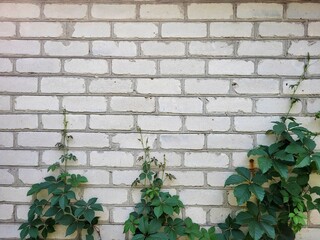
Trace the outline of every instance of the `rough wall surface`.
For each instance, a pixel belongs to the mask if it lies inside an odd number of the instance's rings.
[[[177,180],[168,185],[168,189],[179,194],[186,207],[182,215],[189,216],[202,225],[209,226],[222,221],[229,212],[236,209],[234,200],[229,192],[223,188],[224,181],[236,166],[248,166],[246,151],[256,145],[271,141],[262,133],[270,127],[270,122],[277,119],[288,110],[290,93],[289,84],[297,80],[302,71],[304,58],[309,51],[312,57],[308,80],[304,81],[298,93],[302,100],[294,107],[292,114],[312,130],[319,131],[320,124],[314,120],[313,113],[320,111],[320,3],[310,1],[261,1],[257,2],[241,1],[186,1],[169,1],[165,3],[150,1],[43,1],[18,1],[0,1],[0,226],[0,239],[13,239],[19,237],[18,226],[27,216],[28,204],[31,198],[25,196],[30,186],[47,175],[46,166],[58,160],[60,153],[53,146],[59,141],[62,124],[62,108],[69,110],[70,129],[74,138],[72,148],[80,160],[74,169],[88,176],[89,182],[83,193],[85,199],[96,195],[105,208],[102,218],[101,232],[104,240],[122,240],[127,238],[122,234],[123,223],[139,198],[139,189],[133,190],[129,186],[138,174],[139,166],[135,161],[141,152],[136,128],[140,126],[147,137],[155,155],[160,157],[166,154],[170,171],[176,175]],[[305,240],[316,240],[320,233],[320,218],[316,212],[309,215],[309,227],[297,238]],[[61,234],[54,239],[66,239]],[[315,183],[320,180],[315,176]]]

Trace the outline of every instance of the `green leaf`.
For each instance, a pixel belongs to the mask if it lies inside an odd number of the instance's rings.
[[[62,216],[58,221],[60,224],[65,225],[69,225],[75,221],[74,217],[73,216],[69,214],[66,214]]]
[[[253,219],[254,219],[252,215],[247,212],[240,212],[236,217],[236,223],[241,225],[250,223]]]
[[[260,146],[260,147],[252,149],[249,151],[248,152],[247,156],[249,157],[253,155],[264,156],[268,156],[268,153],[264,150],[265,148],[265,146]]]
[[[287,153],[298,154],[305,153],[306,151],[306,149],[302,146],[296,143],[292,143],[286,147],[285,150]]]
[[[95,216],[95,212],[91,209],[87,209],[83,214],[86,220],[87,220],[90,224]]]
[[[44,216],[46,217],[50,217],[55,215],[59,210],[59,208],[54,206],[52,207],[51,207],[45,212]]]
[[[311,162],[311,160],[310,156],[307,156],[305,157],[301,160],[298,162],[297,161],[297,166],[296,164],[295,168],[301,168],[306,166],[310,166]]]
[[[94,240],[94,237],[91,235],[86,235],[86,240]]]
[[[234,175],[229,176],[225,182],[225,186],[224,184],[225,187],[229,185],[236,185],[241,183],[245,181],[247,181],[247,179],[242,176],[236,174],[232,174]]]
[[[20,233],[20,238],[23,239],[27,236],[29,232],[29,228],[25,227],[24,229],[23,227]]]
[[[153,234],[159,231],[162,226],[161,222],[159,220],[155,219],[154,219],[150,221],[149,226],[148,232],[149,234]]]
[[[275,134],[279,135],[283,132],[286,131],[286,125],[282,122],[274,122],[275,124],[273,127],[273,132],[274,130]]]
[[[93,204],[89,207],[92,207],[90,208],[96,211],[103,211],[103,208],[101,204]]]
[[[235,170],[238,174],[248,180],[250,180],[251,174],[250,170],[244,167],[237,167]]]
[[[258,159],[258,163],[260,170],[261,168],[262,173],[266,173],[272,166],[272,162],[270,158],[266,157],[259,157]]]
[[[66,196],[61,196],[59,200],[59,206],[62,207],[60,208],[64,210],[66,207],[68,203],[68,200]]]
[[[264,234],[264,230],[263,229],[259,223],[260,222],[258,222],[253,221],[248,224],[249,229],[249,233],[251,237],[255,240],[257,240],[261,239],[262,235]]]
[[[141,233],[146,234],[148,233],[149,226],[148,221],[145,217],[143,217],[139,219],[139,223],[138,227],[141,232]]]
[[[249,190],[249,185],[247,184],[243,184],[236,186],[234,189],[234,195],[236,198],[239,205],[241,205],[248,201],[250,199],[251,195],[250,191]]]
[[[286,165],[276,160],[273,161],[273,166],[275,170],[279,173],[282,178],[287,178],[288,176],[288,169]]]
[[[272,226],[264,222],[260,222],[260,225],[264,231],[271,239],[275,239],[275,228]]]
[[[86,209],[84,208],[77,208],[74,212],[74,216],[78,218],[79,217],[83,214]]]
[[[133,240],[145,240],[145,236],[142,234],[136,234],[138,235],[134,235],[132,239]]]
[[[249,187],[249,191],[253,193],[257,198],[259,201],[263,201],[265,195],[265,191],[264,190],[261,186],[254,184],[250,184]]]
[[[159,206],[154,208],[154,213],[157,218],[159,218],[163,213],[163,209],[162,205]]]
[[[75,222],[68,226],[67,230],[66,228],[66,235],[64,236],[67,236],[73,234],[77,229],[77,222]]]
[[[38,236],[38,229],[36,227],[32,226],[31,226],[29,230],[29,234],[31,238],[37,238]]]

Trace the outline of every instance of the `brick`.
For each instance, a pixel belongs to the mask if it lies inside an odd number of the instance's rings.
[[[256,111],[259,113],[285,113],[289,110],[290,104],[290,99],[286,98],[261,98],[257,100],[256,105]],[[299,113],[301,112],[302,108],[301,102],[297,102],[293,107],[291,110],[291,113]]]
[[[14,205],[8,204],[1,204],[0,207],[1,216],[0,217],[1,220],[9,220],[13,218]]]
[[[211,205],[209,206],[216,205],[222,205],[224,201],[224,191],[220,190],[216,190],[198,189],[185,189],[180,191],[180,198],[182,202],[186,205]]]
[[[16,35],[16,25],[14,23],[10,22],[1,22],[0,25],[0,36],[3,37],[12,37]]]
[[[135,19],[136,15],[136,6],[133,4],[93,4],[91,12],[91,14],[93,18],[102,19],[112,19],[110,20],[119,19]]]
[[[22,37],[61,37],[64,33],[63,26],[61,23],[53,22],[21,22],[19,30],[21,38]]]
[[[255,18],[270,19],[277,19],[282,18],[283,14],[283,6],[282,4],[270,3],[242,3],[237,5],[237,17],[240,18],[252,18],[257,19]]]
[[[151,41],[141,42],[141,49],[142,55],[147,56],[181,56],[185,55],[185,44],[182,42],[163,42]]]
[[[0,40],[0,53],[3,55],[39,55],[40,53],[40,43],[39,41],[29,40]]]
[[[71,27],[74,30],[71,34],[72,37],[80,38],[84,38],[89,37],[87,38],[106,37],[110,37],[111,33],[111,28],[109,23],[93,22],[78,22],[73,24]]]
[[[210,60],[209,63],[209,68],[208,70],[210,75],[250,75],[254,73],[254,63],[253,61],[243,60]]]
[[[160,140],[161,148],[164,149],[203,149],[204,147],[204,135],[198,134],[179,134],[181,135],[175,134],[162,134],[164,135],[160,135]]]
[[[295,94],[304,95],[304,94],[307,95],[320,94],[320,80],[314,79],[306,79],[301,82],[298,88],[295,93]],[[293,85],[297,83],[297,81],[293,80],[287,80],[283,81],[283,93],[288,94],[292,94],[294,90],[290,89],[290,85]]]
[[[154,79],[156,78],[145,78],[143,79],[137,79],[136,82],[136,86],[137,84],[136,90],[138,93],[153,94],[181,94],[181,84],[179,80],[178,79],[162,78]]]
[[[56,162],[60,160],[59,159],[63,153],[62,151],[58,150],[46,150],[42,152],[41,162],[45,165],[51,165]],[[72,153],[77,157],[77,161],[72,161],[67,164],[70,166],[82,166],[87,165],[87,159],[86,152],[84,151],[73,151],[72,149]]]
[[[318,211],[316,210],[311,210],[310,212],[309,219],[311,223],[311,224],[315,225],[319,225],[320,223],[320,215]]]
[[[228,177],[234,173],[232,172],[221,172],[213,171],[215,172],[211,172],[207,173],[207,182],[209,186],[218,187],[224,187],[225,182]]]
[[[130,57],[137,56],[137,47],[135,43],[133,42],[122,41],[118,42],[112,41],[93,41],[92,44],[92,54],[96,56],[119,56]]]
[[[123,223],[127,220],[130,213],[134,211],[134,208],[132,207],[116,207],[112,209],[113,222],[118,223]]]
[[[197,168],[227,168],[229,165],[229,158],[226,154],[222,153],[204,152],[186,152],[185,155],[184,160],[184,164],[186,167]]]
[[[140,172],[136,170],[137,171],[130,170],[124,171],[120,171],[115,170],[112,174],[112,180],[114,185],[124,185],[131,186],[131,185],[136,178],[138,177]]]
[[[27,205],[17,205],[16,208],[16,217],[17,219],[26,221],[28,217],[29,206]]]
[[[302,23],[298,23],[278,22],[264,22],[259,24],[259,36],[266,37],[290,37],[297,36],[301,37],[304,36],[304,27]]]
[[[319,129],[319,120],[317,120],[312,116],[310,117],[296,117],[296,120],[297,122],[302,124],[302,126],[308,129],[313,132],[317,132]],[[317,140],[317,137],[316,138]]]
[[[191,55],[202,56],[228,56],[233,55],[233,45],[232,43],[224,42],[216,42],[212,41],[208,42],[193,41],[189,43],[189,52]]]
[[[70,173],[83,175],[83,176],[87,177],[88,181],[86,184],[93,185],[106,185],[110,183],[110,174],[109,170],[105,169],[87,169],[83,170],[70,170]]]
[[[186,217],[190,217],[192,220],[198,224],[206,224],[206,212],[203,208],[199,207],[188,207],[185,209],[185,213]]]
[[[105,112],[107,108],[107,101],[105,97],[96,97],[92,96],[88,97],[84,96],[70,96],[68,97],[64,97],[62,104],[65,109],[69,111],[77,112],[81,112],[85,111],[90,112]]]
[[[308,73],[311,75],[316,75],[320,74],[320,61],[318,60],[310,60],[309,68],[308,69]]]
[[[307,54],[305,53],[310,53],[311,56],[318,56],[320,53],[320,41],[291,41],[290,44],[290,46],[288,50],[288,54],[290,54],[294,56],[304,56]]]
[[[43,77],[41,80],[41,90],[39,90],[43,93],[84,93],[85,91],[85,79],[81,78],[77,78],[59,77]]]
[[[13,68],[13,65],[11,61],[9,60],[11,59],[4,58],[0,58],[0,72],[12,72]]]
[[[169,180],[167,184],[173,186],[193,186],[195,187],[204,185],[204,173],[201,171],[168,171],[176,177],[176,179],[170,181]]]
[[[13,147],[13,133],[5,132],[0,132],[0,147]]]
[[[210,37],[251,37],[253,33],[253,24],[248,22],[218,22],[216,23],[210,23]]]
[[[72,133],[73,139],[74,140],[70,141],[70,147],[81,147],[98,148],[102,148],[109,147],[109,137],[107,134],[103,133]]]
[[[202,79],[185,79],[185,92],[188,94],[228,94],[229,92],[229,87],[230,83],[229,80],[219,79],[206,79],[200,78]]]
[[[271,122],[275,121],[279,121],[279,117],[269,117],[256,116],[252,116],[248,117],[235,117],[234,120],[235,131],[246,132],[257,132],[262,131],[264,132],[272,128],[274,124]]]
[[[154,61],[150,60],[144,60],[138,59],[136,60],[113,60],[112,63],[112,72],[115,74],[119,74],[119,75],[123,74],[132,75],[155,75],[156,73],[156,64]]]
[[[91,115],[90,118],[90,126],[89,124],[90,129],[95,129],[114,130],[130,130],[133,128],[134,124],[134,120],[133,116],[125,115]]]
[[[143,19],[183,19],[184,17],[182,6],[171,4],[144,4],[140,6],[140,18]]]
[[[40,15],[40,5],[35,4],[23,3],[0,3],[0,18],[10,19],[17,18],[28,18],[26,19],[33,18],[38,18]]]
[[[205,73],[205,62],[204,60],[186,59],[181,59],[175,60],[172,59],[168,60],[161,60],[160,63],[160,73],[166,75],[200,75]]]
[[[155,157],[159,162],[164,163],[164,157],[166,160],[166,166],[171,167],[177,167],[181,166],[182,158],[180,154],[169,151],[162,152],[164,151],[158,152],[152,151],[151,153],[151,157]],[[144,152],[142,152],[138,155],[137,160],[139,156],[144,156]],[[142,163],[138,161],[137,162],[136,164],[140,166]]]
[[[287,13],[287,17],[290,19],[320,19],[320,4],[318,3],[290,3],[288,4]]]
[[[107,60],[97,59],[73,59],[69,60],[66,60],[64,65],[65,71],[70,73],[85,74],[104,74],[109,73],[109,69],[108,62]]]
[[[315,113],[319,111],[320,109],[319,110],[320,103],[320,99],[314,98],[310,98],[312,99],[308,99],[307,102],[307,111],[310,113]]]
[[[273,144],[276,140],[276,136],[272,135],[261,134],[257,134],[256,137],[257,145],[269,145]]]
[[[301,231],[296,234],[296,240],[314,240],[315,236],[318,236],[320,233],[320,232],[318,228],[303,228]]]
[[[206,24],[204,23],[164,23],[162,24],[161,35],[162,37],[175,38],[193,38],[206,37],[207,35],[207,31]]]
[[[193,3],[188,6],[187,11],[187,15],[189,19],[232,19],[233,17],[233,7],[231,3]]]
[[[61,71],[61,64],[60,60],[56,59],[42,58],[26,58],[22,59],[17,59],[16,62],[16,68],[18,72],[25,73],[57,73]]]
[[[120,134],[116,134],[112,139],[112,142],[115,144],[119,144],[117,145],[121,148],[138,149],[142,149],[142,145],[140,141],[138,139],[142,138],[141,137],[140,134],[136,133],[130,133],[126,134],[118,133]],[[148,140],[148,144],[152,150],[154,147],[154,146],[156,139],[156,135],[147,134],[143,134],[144,142],[147,138]]]
[[[133,92],[133,84],[131,79],[126,79],[122,78],[120,79],[114,78],[112,79],[101,78],[97,79],[92,79],[89,85],[89,92],[94,93],[128,93]]]
[[[31,92],[37,92],[38,84],[38,80],[37,78],[27,77],[0,77],[0,80],[1,92]]]
[[[251,112],[252,110],[253,104],[251,99],[247,98],[240,98],[234,97],[236,98],[228,97],[218,97],[214,98],[207,98],[208,102],[206,106],[207,110],[209,113],[218,112]]]
[[[263,79],[261,78],[257,79],[247,78],[249,79],[242,78],[240,79],[234,79],[232,82],[233,89],[236,93],[241,94],[257,94],[261,95],[266,94],[277,94],[280,92],[279,87],[279,80],[275,79]]]
[[[123,225],[101,225],[100,227],[99,225],[100,231],[102,236],[108,236],[109,239],[125,239],[126,236],[125,235],[123,232]]]
[[[88,199],[92,197],[93,196],[97,197],[99,199],[99,203],[106,204],[122,204],[127,202],[128,197],[128,193],[126,189],[112,188],[91,188],[93,187],[84,189],[84,199]]]
[[[113,97],[112,96],[110,105],[112,110],[112,111],[129,112],[154,112],[155,110],[155,98],[151,97]]]
[[[18,169],[18,179],[24,184],[34,184],[36,183],[43,182],[45,177],[49,176],[48,175],[47,169],[27,169],[22,168]],[[55,173],[54,175],[56,175]]]
[[[63,129],[63,120],[64,116],[61,114],[51,114],[49,115],[42,115],[42,118],[41,116],[42,121],[41,122],[44,129]],[[72,130],[77,129],[85,129],[86,127],[86,116],[84,115],[78,115],[68,114],[67,118],[68,124],[68,129]]]
[[[90,153],[90,165],[93,166],[98,166],[117,167],[132,167],[134,163],[134,158],[132,154],[128,152],[114,151],[94,151]]]
[[[5,166],[37,166],[38,164],[38,153],[34,151],[18,150],[0,150],[0,165]]]
[[[20,97],[16,97],[14,106],[16,110],[34,110],[38,111],[51,110],[59,110],[59,100],[57,97],[51,96],[18,96]]]
[[[45,18],[70,19],[81,19],[86,18],[88,6],[85,4],[45,4],[44,7],[44,12]]]
[[[227,131],[230,129],[231,123],[230,118],[226,117],[204,117],[202,116],[200,117],[190,116],[186,117],[185,125],[187,130],[192,131]]]
[[[30,188],[18,187],[13,187],[9,186],[11,187],[0,187],[0,192],[2,193],[0,196],[0,201],[13,202],[30,202],[31,198],[31,196],[27,196],[27,192],[29,189]]]
[[[209,214],[210,219],[210,223],[212,223],[212,224],[224,222],[228,215],[232,213],[232,209],[228,208],[211,208]]]
[[[18,135],[17,145],[19,146],[26,147],[54,147],[57,142],[60,142],[61,138],[61,134],[59,133],[49,132],[19,132]]]
[[[236,168],[237,167],[245,167],[249,168],[249,160],[247,156],[247,152],[234,152],[232,155],[232,166]]]
[[[157,37],[158,33],[158,27],[156,24],[152,23],[144,23],[138,22],[136,23],[115,23],[114,26],[114,31],[115,37],[120,38],[153,38]]]
[[[203,103],[200,98],[185,98],[165,97],[160,97],[159,100],[159,111],[161,112],[174,113],[202,113]]]
[[[11,108],[11,103],[10,96],[0,96],[0,110],[10,110]],[[1,81],[0,83],[1,85]]]
[[[72,41],[46,41],[44,44],[44,50],[46,55],[51,56],[85,56],[89,54],[89,46],[88,42]]]
[[[0,128],[3,129],[34,129],[38,128],[38,119],[37,115],[27,115],[25,114],[21,115],[15,114],[17,115],[0,115]]]
[[[11,173],[9,169],[0,169],[0,178],[1,184],[7,185],[10,184],[10,185],[14,183],[15,179],[14,180],[14,175]],[[1,211],[1,204],[0,206],[0,213]],[[1,216],[0,218],[1,220]]]
[[[283,46],[282,42],[278,41],[240,41],[239,46],[237,51],[239,56],[279,56],[283,55]]]
[[[295,76],[299,76],[302,74],[303,70],[303,62],[296,60],[261,60],[258,65],[258,74],[261,75],[282,75]]]
[[[320,36],[320,22],[310,22],[308,25],[308,36]]]
[[[146,130],[165,131],[178,131],[181,129],[182,125],[182,121],[181,121],[180,117],[176,116],[138,116],[137,124],[141,129]]]
[[[249,135],[226,134],[210,134],[209,136],[208,134],[207,144],[209,149],[251,149],[253,146],[253,136]]]

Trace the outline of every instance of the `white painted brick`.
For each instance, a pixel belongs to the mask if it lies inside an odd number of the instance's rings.
[[[171,186],[193,186],[195,187],[204,185],[204,173],[201,171],[168,171],[170,172],[167,172],[172,174],[177,178],[172,181],[168,181],[167,184]]]
[[[121,42],[109,41],[93,41],[92,44],[92,54],[96,56],[119,56],[130,57],[137,56],[137,47],[135,43],[133,42],[119,41]]]
[[[88,6],[85,4],[45,4],[44,7],[44,14],[46,18],[68,19],[82,19],[86,17],[87,13]]]
[[[187,11],[188,11],[187,15],[189,19],[232,19],[233,17],[233,7],[231,3],[193,3],[188,6]]]
[[[111,99],[111,103],[110,103],[112,111],[129,112],[154,112],[155,110],[155,98],[151,97],[112,97]]]
[[[226,117],[202,117],[204,116],[198,117],[193,117],[189,116],[191,117],[186,117],[186,120],[185,125],[187,130],[192,131],[227,131],[230,129],[231,123],[230,118]]]
[[[299,76],[302,74],[303,70],[303,62],[296,60],[271,60],[267,59],[269,60],[262,60],[259,62],[258,69],[258,74],[263,75],[284,75],[295,76]]]
[[[227,178],[234,173],[232,172],[220,172],[214,171],[216,172],[211,172],[207,173],[207,182],[209,186],[218,187],[223,187]]]
[[[130,130],[133,128],[134,124],[134,120],[133,116],[127,115],[91,115],[90,118],[90,126],[89,124],[90,129],[94,129],[113,130]]]
[[[118,240],[125,239],[126,236],[125,235],[123,232],[123,225],[101,225],[100,227],[99,225],[100,231],[102,236],[107,236],[109,237],[105,240],[109,240],[118,239]]]
[[[280,92],[279,87],[279,80],[275,79],[261,79],[263,78],[255,79],[249,78],[247,79],[235,79],[232,81],[232,85],[235,92],[239,94],[257,94],[261,95],[266,94],[277,94]]]
[[[253,146],[253,136],[249,135],[226,134],[209,134],[208,137],[207,142],[208,148],[219,149],[251,149]]]
[[[106,204],[122,204],[127,202],[128,197],[128,193],[126,189],[112,188],[91,188],[93,187],[84,189],[84,199],[87,199],[92,198],[93,195],[99,199],[99,203]]]
[[[123,79],[125,78],[117,79],[118,78],[111,79],[102,78],[98,79],[92,79],[89,86],[89,92],[96,93],[128,93],[133,92],[132,80],[130,79]]]
[[[19,30],[21,38],[22,37],[60,37],[64,34],[63,26],[61,23],[53,22],[21,22]]]
[[[257,141],[257,145],[269,145],[273,144],[276,140],[276,136],[274,135],[259,134],[258,133],[256,137]]]
[[[85,56],[89,54],[89,46],[88,42],[72,41],[46,41],[44,44],[44,50],[46,55],[53,56]]]
[[[60,72],[61,68],[61,63],[59,59],[39,58],[26,58],[22,59],[17,59],[16,64],[16,68],[18,72],[33,73],[56,73]]]
[[[202,79],[185,79],[185,92],[188,94],[228,94],[229,90],[229,86],[230,84],[229,80],[219,79],[206,79],[200,78]]]
[[[19,238],[19,231],[21,230],[18,230],[20,224],[14,224],[2,223],[0,226],[1,237],[5,239]]]
[[[136,6],[132,4],[93,4],[91,12],[93,18],[104,19],[112,19],[110,20],[119,19],[134,19],[136,15]]]
[[[320,121],[315,119],[314,117],[296,117],[296,121],[299,123],[301,123],[303,127],[305,127],[310,130],[310,131],[315,132],[319,131],[320,123]]]
[[[0,128],[3,129],[34,129],[38,128],[38,116],[36,115],[24,115],[26,114],[21,115],[16,114],[14,115],[0,115]]]
[[[209,206],[216,205],[222,205],[224,201],[224,191],[220,190],[216,190],[198,189],[185,189],[180,191],[180,198],[182,202],[186,205],[211,205]]]
[[[140,134],[136,133],[123,134],[119,133],[112,137],[112,142],[119,145],[120,148],[127,148],[138,149],[142,149],[142,145],[140,141],[138,139],[142,138],[141,137]],[[148,140],[148,144],[152,150],[154,147],[157,135],[146,134],[142,134],[145,142],[147,138]]]
[[[245,167],[249,168],[249,160],[247,156],[247,152],[234,152],[232,155],[232,166],[236,168],[237,167]]]
[[[123,223],[127,220],[130,213],[134,211],[134,208],[132,207],[116,207],[112,209],[113,222],[118,223]]]
[[[181,135],[175,134],[162,134],[164,135],[160,135],[160,138],[161,148],[166,149],[203,149],[204,147],[204,135],[198,134],[179,134]]]
[[[17,219],[26,221],[28,217],[26,216],[28,216],[29,206],[27,205],[17,205],[16,208],[16,217]]]
[[[136,60],[113,60],[112,63],[112,72],[115,74],[119,74],[138,75],[152,75],[156,74],[156,64],[154,61],[150,60],[144,60],[138,59]]]
[[[148,130],[165,131],[178,131],[180,130],[182,126],[182,122],[180,117],[176,116],[138,116],[138,121],[137,123],[140,128],[144,130]]]
[[[29,188],[17,187],[13,187],[9,186],[11,187],[0,187],[0,193],[1,191],[0,197],[0,201],[15,202],[30,202],[31,198],[31,196],[27,196],[27,191],[28,193]]]
[[[0,132],[0,147],[13,147],[13,133],[7,132]],[[0,103],[1,105],[1,101]]]
[[[184,17],[182,6],[171,4],[144,4],[140,6],[140,18],[145,19],[183,19]]]
[[[38,18],[40,15],[40,5],[35,4],[23,3],[0,3],[0,18]]]
[[[308,25],[308,36],[320,36],[320,22],[310,22]]]
[[[98,148],[102,148],[109,147],[109,137],[107,134],[103,133],[72,133],[73,139],[74,140],[70,141],[70,147],[81,147]]]
[[[181,94],[181,84],[179,80],[178,79],[162,78],[155,79],[153,78],[146,78],[142,79],[138,79],[136,80],[137,84],[137,93],[156,94]]]
[[[0,25],[0,36],[3,37],[12,37],[16,35],[16,25],[14,23],[10,22],[1,22]]]
[[[213,224],[217,223],[221,223],[225,221],[225,220],[232,211],[232,209],[228,208],[214,208],[210,209],[210,223],[214,223]]]
[[[259,35],[263,37],[282,37],[297,36],[301,37],[304,36],[304,27],[302,23],[298,23],[280,22],[264,22],[259,24]]]
[[[111,28],[109,23],[93,22],[78,22],[73,25],[72,24],[73,31],[71,35],[73,37],[82,38],[86,37],[90,38],[97,37],[110,37],[111,33]]]
[[[319,225],[320,223],[320,215],[318,211],[316,210],[311,210],[310,212],[309,219],[311,223],[311,224],[315,225]]]
[[[200,98],[184,98],[164,97],[160,97],[159,100],[159,111],[161,112],[174,113],[202,113],[203,104]]]
[[[151,41],[141,42],[141,47],[142,55],[149,56],[181,56],[185,55],[185,44],[182,42],[163,42]]]
[[[251,37],[253,32],[253,24],[248,22],[219,22],[215,23],[210,23],[210,36],[213,37]]]
[[[43,77],[41,80],[41,92],[46,93],[84,93],[85,91],[85,81],[83,78],[79,78],[51,77]]]
[[[281,56],[283,53],[283,46],[282,42],[278,41],[240,41],[238,49],[238,55],[241,56]]]
[[[220,42],[212,41],[208,42],[192,41],[189,45],[189,52],[191,55],[208,56],[229,56],[233,54],[233,45],[232,43],[224,42]]]
[[[320,80],[316,79],[306,79],[301,82],[295,93],[296,94],[304,94],[309,95],[316,94],[320,94]],[[293,85],[297,83],[297,81],[293,80],[285,80],[283,83],[283,93],[287,94],[291,94],[293,93],[293,89],[290,89],[290,85]]]
[[[18,146],[29,147],[53,147],[55,146],[58,141],[59,143],[61,139],[61,135],[60,133],[48,132],[22,132],[18,133],[18,138],[17,142]]]
[[[63,153],[61,151],[57,150],[45,150],[43,152],[41,160],[43,164],[47,165],[51,165],[56,162],[60,160],[59,159]],[[85,152],[83,151],[72,151],[73,154],[77,157],[77,161],[70,161],[68,164],[68,165],[73,166],[82,166],[87,164],[87,157]]]
[[[307,111],[310,113],[315,113],[319,111],[320,109],[319,110],[320,103],[320,99],[318,98],[311,98],[313,99],[308,99],[307,102]]]
[[[38,83],[36,82],[38,81],[37,78],[27,77],[0,77],[0,86],[1,92],[36,92]]]
[[[73,59],[71,60],[66,60],[65,64],[64,65],[65,71],[71,73],[86,74],[105,74],[109,72],[108,60],[98,59]]]
[[[27,184],[33,184],[41,182],[43,182],[45,177],[49,176],[48,175],[47,169],[27,169],[21,168],[19,169],[18,170],[18,178],[22,183]],[[53,174],[56,178],[57,173]]]
[[[257,100],[256,105],[256,111],[259,113],[285,113],[289,110],[290,104],[290,99],[286,98],[261,98]],[[291,113],[300,113],[302,109],[302,105],[301,102],[297,102],[293,107],[291,111]]]
[[[242,3],[237,5],[237,17],[240,18],[256,18],[271,19],[275,19],[282,18],[283,14],[283,6],[282,4],[270,3]]]
[[[13,215],[14,207],[14,205],[8,204],[1,204],[0,207],[0,213],[1,211],[0,219],[3,220],[8,220],[12,219]]]
[[[243,60],[210,60],[209,63],[209,68],[208,70],[211,75],[239,75],[250,75],[254,73],[254,65],[253,61]]]
[[[311,75],[319,75],[320,73],[320,60],[316,59],[318,60],[310,60],[310,64],[308,69],[308,73]]]
[[[51,115],[42,115],[42,120],[41,122],[44,129],[63,129],[63,115],[61,114],[55,114]],[[76,115],[68,114],[67,118],[68,124],[68,129],[72,130],[77,129],[85,129],[86,127],[86,116],[84,115]]]
[[[185,213],[186,217],[190,217],[192,220],[198,224],[206,224],[206,212],[203,208],[197,207],[188,207],[185,209]]]
[[[206,24],[204,23],[163,23],[162,26],[161,33],[162,37],[179,38],[193,38],[206,37],[207,35],[207,31]]]
[[[162,152],[164,151],[158,152],[152,151],[151,153],[151,157],[155,157],[159,162],[164,163],[164,156],[166,160],[166,166],[171,167],[177,167],[181,166],[182,158],[180,154],[179,153],[175,153],[171,151],[170,152],[168,151]],[[138,160],[136,164],[140,166],[142,165],[142,162]],[[137,160],[139,156],[144,156],[144,152],[142,152],[138,155]]]
[[[253,104],[251,99],[249,98],[241,98],[221,97],[218,97],[214,98],[207,98],[208,102],[206,106],[208,112],[212,113],[213,112],[251,112],[252,110]]]
[[[69,111],[80,112],[86,111],[91,112],[105,112],[107,108],[107,100],[103,97],[96,97],[92,96],[88,97],[80,96],[70,96],[68,97],[64,97],[63,102],[62,104],[65,109]]]
[[[296,236],[296,240],[314,240],[315,238],[315,236],[319,236],[320,232],[318,228],[304,228],[299,232],[298,232]]]
[[[307,53],[310,53],[311,56],[316,56],[320,55],[320,41],[291,41],[290,44],[290,46],[288,50],[288,53],[294,56],[306,56]]]
[[[197,168],[227,168],[229,165],[229,158],[226,154],[222,153],[206,152],[186,152],[185,155],[184,159],[184,163],[186,167]]]
[[[40,43],[39,41],[29,40],[0,40],[0,52],[3,56],[4,54],[9,55],[39,55],[40,53]]]
[[[34,151],[16,150],[0,150],[0,165],[5,166],[37,166],[38,164],[38,153]]]
[[[160,63],[160,73],[166,75],[176,74],[179,75],[197,75],[204,74],[205,72],[205,62],[204,60],[196,59],[198,60],[192,59],[181,59],[175,60],[171,59],[169,60],[161,60]]]
[[[13,68],[13,65],[11,61],[9,60],[11,59],[4,58],[0,58],[0,72],[12,72]]]
[[[138,22],[136,23],[115,23],[114,26],[114,33],[116,37],[121,38],[152,38],[157,37],[158,33],[158,27],[156,24],[152,23],[144,23]]]
[[[9,110],[11,109],[10,96],[0,96],[0,110]]]
[[[14,177],[14,175],[12,173],[11,174],[9,169],[0,169],[0,178],[1,184],[6,184],[4,185],[13,184],[15,180]],[[0,213],[1,211],[1,204],[0,206]],[[1,216],[0,218],[1,220]]]
[[[87,185],[105,185],[110,183],[109,178],[110,178],[110,174],[109,170],[105,169],[86,169],[84,170],[70,170],[70,173],[75,174],[79,174],[84,176],[87,177],[88,181],[86,184]]]
[[[132,154],[128,152],[112,151],[95,151],[90,153],[90,165],[93,166],[98,166],[117,167],[132,167],[134,163],[134,158]]]
[[[268,131],[266,130],[272,129],[273,125],[272,121],[280,121],[279,117],[269,117],[255,116],[251,116],[249,117],[235,117],[234,120],[235,129],[236,131],[245,132]]]
[[[19,96],[21,97],[16,97],[15,102],[15,109],[18,110],[35,110],[39,111],[46,110],[59,110],[59,101],[57,97],[51,96]]]
[[[141,171],[134,170],[120,171],[116,171],[116,170],[112,172],[112,174],[113,184],[118,185],[124,185],[131,186],[131,185],[135,179],[139,176],[140,172]]]
[[[320,19],[320,4],[318,3],[308,3],[304,2],[306,3],[290,3],[288,4],[287,13],[287,17],[290,19]]]

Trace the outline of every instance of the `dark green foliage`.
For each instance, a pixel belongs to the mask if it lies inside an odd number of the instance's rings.
[[[63,225],[67,227],[65,236],[67,236],[77,232],[77,238],[81,240],[81,232],[85,230],[87,240],[93,239],[93,232],[98,230],[96,226],[98,222],[98,218],[96,215],[96,211],[103,211],[102,206],[96,203],[97,198],[92,198],[87,202],[78,198],[74,189],[87,182],[87,178],[78,174],[70,174],[67,170],[67,165],[68,161],[75,161],[78,159],[73,154],[69,153],[68,144],[69,140],[73,138],[67,133],[67,126],[66,113],[64,110],[64,129],[62,132],[62,142],[55,145],[64,153],[60,158],[60,162],[64,164],[63,168],[59,162],[58,162],[48,167],[48,171],[59,171],[58,177],[50,176],[46,177],[44,182],[34,184],[28,192],[27,195],[34,195],[35,199],[30,207],[28,214],[28,220],[20,226],[20,239],[46,239],[49,233],[55,232],[55,225]],[[47,198],[41,199],[37,197],[39,193],[46,194]]]

